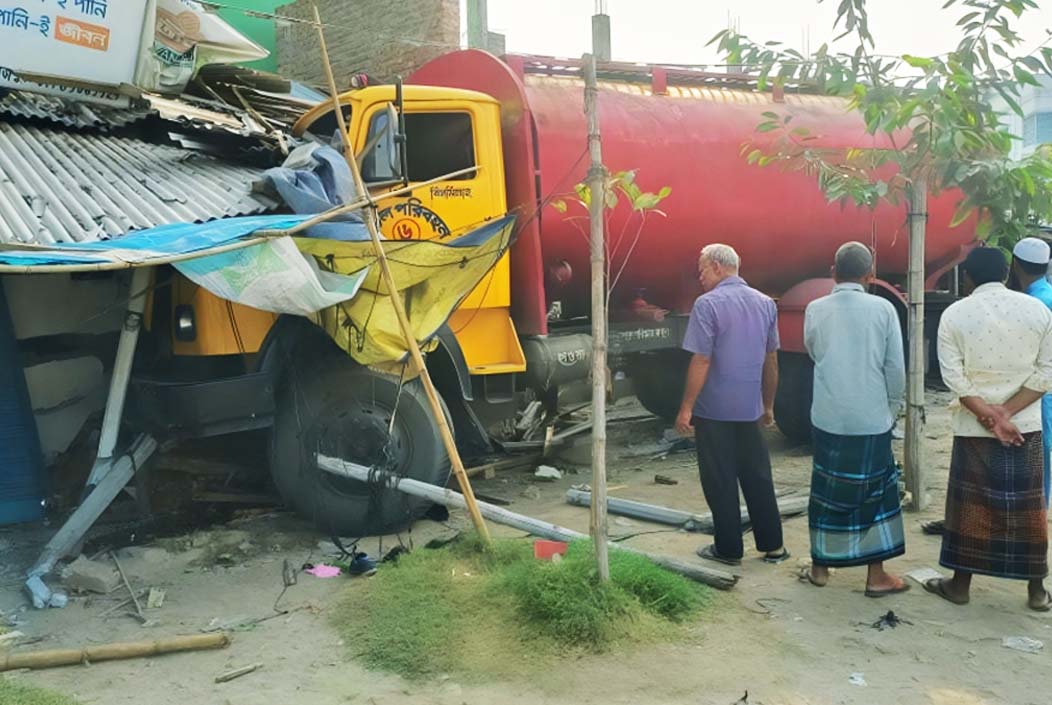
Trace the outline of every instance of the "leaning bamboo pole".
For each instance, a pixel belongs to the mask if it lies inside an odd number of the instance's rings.
[[[39,669],[71,665],[86,664],[104,661],[149,657],[158,655],[197,650],[225,648],[231,642],[230,637],[224,633],[183,636],[147,641],[106,644],[73,649],[62,649],[0,655],[0,672],[23,669]]]
[[[318,34],[323,64],[344,149],[344,155],[358,191],[367,203],[365,220],[380,270],[413,363],[420,378],[454,473],[465,500],[466,507],[476,529],[486,544],[491,542],[488,528],[481,514],[461,457],[457,448],[437,391],[431,379],[413,331],[384,251],[377,223],[377,212],[376,205],[366,188],[349,143],[349,138],[330,61],[319,10],[314,6],[315,27]]]

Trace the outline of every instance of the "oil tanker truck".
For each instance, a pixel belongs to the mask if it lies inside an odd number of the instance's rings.
[[[587,378],[590,366],[589,243],[571,220],[548,202],[583,180],[588,167],[581,62],[465,50],[446,54],[420,67],[403,86],[379,85],[355,89],[339,97],[365,181],[379,201],[383,233],[390,239],[439,238],[511,212],[517,215],[517,236],[509,252],[453,314],[426,361],[452,418],[458,444],[467,454],[489,448],[489,430],[516,415],[525,393],[551,401],[561,387]],[[609,343],[611,379],[629,379],[646,409],[670,419],[678,406],[687,359],[680,346],[693,300],[700,294],[696,271],[698,252],[709,242],[729,243],[742,255],[742,277],[778,301],[781,378],[775,418],[784,434],[801,441],[809,436],[811,368],[801,340],[806,303],[831,291],[830,264],[837,246],[851,239],[874,247],[879,278],[872,291],[890,300],[903,315],[908,243],[904,207],[884,205],[868,210],[828,203],[811,176],[748,165],[741,155],[743,144],[764,136],[755,131],[765,112],[788,114],[818,137],[816,144],[848,148],[874,144],[859,118],[841,99],[798,91],[756,90],[754,77],[634,64],[600,64],[599,106],[604,162],[611,171],[636,170],[638,183],[650,191],[669,186],[672,194],[660,204],[666,217],[650,217],[629,257],[625,247],[613,254],[612,270],[624,270],[611,294]],[[141,396],[163,404],[170,433],[201,435],[269,427],[270,473],[286,502],[339,536],[392,530],[425,510],[392,490],[333,477],[316,469],[312,455],[319,450],[368,466],[380,464],[418,480],[443,484],[450,468],[420,386],[356,364],[312,324],[222,302],[176,278],[165,306],[171,341],[168,365],[180,371],[179,382]],[[926,278],[934,307],[948,303],[955,267],[975,244],[974,224],[949,227],[957,197],[951,192],[929,199]],[[331,105],[320,105],[297,122],[296,133],[330,139],[336,124]],[[384,192],[470,168],[476,169],[451,180],[428,183],[406,196],[383,199]]]

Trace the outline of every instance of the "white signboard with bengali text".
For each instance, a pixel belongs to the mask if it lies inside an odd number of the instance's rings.
[[[15,74],[24,72],[102,86],[115,86],[133,82],[149,0],[0,0],[0,86],[110,102],[120,97],[103,91],[47,83],[30,84]]]

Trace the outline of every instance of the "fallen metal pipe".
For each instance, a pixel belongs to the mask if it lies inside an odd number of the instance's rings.
[[[571,541],[590,538],[585,534],[538,519],[515,513],[501,507],[479,501],[478,506],[482,514],[486,519],[522,530],[534,535],[554,540]],[[730,590],[737,581],[737,577],[727,572],[693,564],[673,558],[646,552],[610,542],[610,547],[642,555],[660,566],[694,580],[722,590]],[[448,507],[466,508],[463,496],[455,491],[407,478],[397,478],[392,487],[413,496],[424,498]],[[365,482],[369,480],[370,468],[319,454],[317,458],[318,468],[335,475]]]
[[[616,498],[608,498],[608,511],[615,514],[658,523],[677,526],[689,531],[712,533],[714,528],[712,513],[696,514],[631,500]],[[779,512],[783,518],[806,513],[809,501],[808,496],[791,496],[778,499]],[[591,503],[591,492],[572,489],[566,493],[566,502],[576,506],[589,507]],[[749,521],[748,509],[742,505],[741,510],[743,523]]]

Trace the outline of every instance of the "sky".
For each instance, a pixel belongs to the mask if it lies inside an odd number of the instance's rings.
[[[612,27],[613,60],[652,63],[712,64],[721,61],[713,47],[704,47],[714,34],[735,22],[740,32],[757,41],[781,41],[791,48],[814,50],[831,39],[838,0],[741,0],[605,0]],[[505,34],[509,53],[527,53],[577,58],[591,47],[591,19],[598,0],[488,0],[489,30]],[[954,23],[968,10],[955,6],[942,11],[943,0],[869,0],[868,7],[878,53],[932,55],[954,49],[961,36]],[[1029,50],[1046,40],[1046,28],[1052,29],[1052,0],[1038,0],[1042,8],[1028,13],[1017,28],[1024,38],[1023,48]]]

